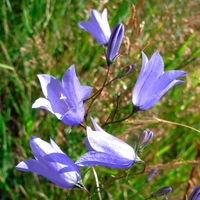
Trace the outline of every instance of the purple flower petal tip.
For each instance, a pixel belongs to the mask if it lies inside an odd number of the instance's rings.
[[[118,168],[125,168],[129,167],[134,164],[136,156],[136,154],[133,148],[129,145],[116,137],[113,136],[104,131],[95,121],[91,118],[93,124],[95,128],[95,132],[89,127],[86,128],[87,132],[87,136],[85,140],[85,143],[89,151],[78,159],[75,163],[80,167],[98,165],[102,165],[107,167]]]
[[[79,27],[80,27],[88,32],[93,35],[93,36],[99,44],[104,45],[105,45],[108,43],[111,33],[111,32],[107,17],[107,9],[105,8],[102,13],[102,14],[97,11],[98,10],[92,9],[92,10],[90,14],[90,21],[82,21],[78,23]]]
[[[76,75],[75,70],[75,66],[71,65],[65,72],[62,78],[62,82],[50,75],[46,74],[42,74],[38,75],[38,76],[42,89],[45,98],[39,98],[33,103],[32,108],[38,108],[45,109],[54,114],[57,118],[65,123],[65,124],[73,126],[74,125],[80,124],[83,120],[85,112],[83,101],[85,99],[89,96],[92,90],[92,87],[80,85],[80,83]]]
[[[163,60],[158,51],[152,55],[152,56],[150,60],[148,60],[148,59],[144,52],[142,52],[142,68],[134,88],[132,97],[132,101],[134,105],[138,107],[142,110],[145,110],[151,107],[158,102],[161,97],[171,88],[176,85],[181,83],[184,81],[179,80],[175,80],[178,78],[186,75],[186,72],[178,70],[170,70],[166,72],[164,72],[164,64]]]
[[[57,185],[64,188],[71,188],[77,185],[77,183],[81,182],[81,176],[79,170],[77,166],[67,155],[63,153],[59,146],[51,139],[50,138],[51,143],[48,143],[35,136],[31,136],[30,141],[30,145],[33,153],[35,157],[35,159],[31,159],[20,162],[15,168],[21,171],[26,171],[33,172],[37,174],[45,177]]]
[[[106,57],[108,65],[110,65],[112,62],[116,57],[120,47],[124,33],[124,25],[121,23],[120,23],[116,25],[111,34],[108,44],[107,54]]]

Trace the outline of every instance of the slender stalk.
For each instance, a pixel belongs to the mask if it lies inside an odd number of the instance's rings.
[[[140,110],[139,108],[134,106],[131,113],[127,116],[119,120],[107,122],[102,126],[104,127],[109,124],[112,124],[121,122],[126,120],[132,116],[132,115]]]
[[[79,126],[85,129],[87,128],[81,123],[80,122]]]
[[[96,183],[97,189],[99,200],[103,200],[102,199],[100,191],[99,183],[97,174],[93,166],[90,168],[92,168],[95,179]]]
[[[120,78],[118,76],[114,78],[104,85],[104,88],[103,86],[98,90],[90,97],[83,101],[86,102],[94,97],[103,89],[108,86],[112,84],[112,82],[113,82],[118,79]]]
[[[88,194],[88,200],[91,200],[91,195],[89,191],[84,187],[84,189]]]
[[[118,111],[119,104],[120,96],[119,94],[117,97],[117,103],[115,108],[110,114],[105,123],[106,124],[111,117],[111,123],[113,121],[115,116]]]
[[[96,95],[94,99],[92,99],[92,100],[85,115],[85,120],[87,120],[87,116],[89,112],[89,111],[91,108],[93,104],[97,97],[101,95],[101,93],[103,90],[106,84],[108,78],[109,70],[110,72],[110,67],[108,67],[106,76],[103,84],[97,95]]]

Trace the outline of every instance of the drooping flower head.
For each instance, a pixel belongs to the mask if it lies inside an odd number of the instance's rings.
[[[76,186],[80,188],[82,184],[81,177],[79,170],[77,166],[60,148],[52,139],[50,139],[50,143],[48,143],[44,141],[37,137],[32,136],[30,139],[30,146],[34,155],[35,159],[30,159],[20,162],[16,167],[18,170],[23,171],[33,172],[37,174],[45,177],[55,184],[61,187],[66,188],[72,188]]]
[[[178,70],[170,70],[166,72],[164,72],[164,63],[162,58],[159,53],[160,52],[155,52],[149,61],[147,57],[146,56],[142,51],[142,68],[134,88],[132,97],[132,101],[134,105],[138,107],[142,110],[145,110],[153,106],[168,90],[174,86],[183,82],[184,81],[178,80],[175,79],[178,78],[182,76],[185,76],[186,72]]]
[[[95,128],[95,132],[89,127],[87,127],[87,136],[85,139],[85,143],[89,151],[79,158],[75,163],[80,167],[98,165],[102,165],[107,167],[118,168],[125,168],[129,167],[134,164],[134,163],[136,156],[134,149],[129,145],[116,137],[113,136],[104,131],[102,128],[98,126],[95,121],[91,118],[93,124]]]
[[[83,101],[85,99],[89,96],[92,90],[92,87],[79,85],[80,83],[76,75],[74,65],[71,65],[69,69],[65,72],[62,78],[62,82],[50,75],[46,74],[42,74],[38,75],[42,89],[45,98],[39,98],[33,103],[32,108],[38,108],[45,109],[51,112],[60,120],[64,123],[71,126],[79,124],[83,121],[84,116],[85,112]]]
[[[192,193],[189,199],[190,200],[200,200],[200,186],[199,186],[195,188]]]
[[[110,65],[113,60],[116,57],[120,47],[124,33],[124,25],[121,23],[120,23],[116,25],[111,34],[108,44],[107,53],[106,57],[108,65]]]
[[[88,32],[91,33],[98,43],[102,45],[106,45],[108,43],[111,33],[111,32],[107,17],[107,9],[105,8],[102,13],[102,14],[97,11],[98,10],[92,9],[92,10],[90,14],[90,21],[82,21],[78,23],[79,26]]]

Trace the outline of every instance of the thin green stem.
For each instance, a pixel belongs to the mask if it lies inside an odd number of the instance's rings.
[[[98,194],[99,200],[103,200],[102,199],[100,191],[99,183],[97,174],[93,166],[90,168],[92,168],[95,179],[97,188],[97,192]]]

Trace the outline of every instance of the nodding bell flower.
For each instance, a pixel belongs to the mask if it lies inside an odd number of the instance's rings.
[[[186,75],[186,72],[178,70],[170,70],[166,72],[164,72],[164,63],[162,58],[159,53],[160,52],[155,52],[149,61],[147,57],[146,56],[142,51],[142,68],[134,88],[132,97],[132,101],[134,105],[140,108],[140,110],[145,110],[153,106],[169,89],[178,84],[183,83],[183,81],[179,80],[175,79]]]
[[[79,167],[89,166],[100,165],[108,167],[117,168],[126,168],[131,166],[135,163],[136,155],[134,149],[129,145],[116,137],[113,136],[104,131],[95,121],[91,118],[93,124],[95,128],[95,132],[89,127],[87,127],[87,136],[85,139],[85,143],[89,151],[83,155],[75,162],[78,166]]]
[[[124,33],[124,25],[121,23],[120,23],[116,25],[111,34],[108,44],[107,53],[106,57],[108,65],[109,66],[116,57],[120,47]]]
[[[151,195],[151,197],[158,197],[166,195],[172,191],[172,188],[170,186],[166,186],[160,189],[156,192]]]
[[[200,200],[200,186],[199,186],[195,188],[192,193],[189,199],[190,200]]]
[[[80,27],[93,35],[93,36],[100,45],[105,45],[108,43],[111,33],[111,32],[107,17],[107,9],[105,8],[102,13],[102,14],[97,11],[98,10],[92,9],[92,10],[90,14],[90,21],[82,21],[78,23],[79,27]]]
[[[153,132],[148,130],[144,130],[146,131],[142,131],[139,137],[138,143],[139,149],[140,150],[142,151],[150,142],[151,141],[153,136]]]
[[[46,74],[42,74],[38,75],[38,76],[42,89],[45,98],[39,98],[33,103],[32,108],[39,108],[48,110],[52,113],[60,120],[64,123],[71,126],[79,124],[83,121],[84,116],[85,112],[83,101],[85,99],[89,96],[92,90],[92,87],[80,85],[80,83],[76,75],[74,65],[71,65],[68,70],[67,69],[62,78],[62,82],[50,75]]]
[[[50,138],[50,143],[48,143],[35,136],[31,136],[30,141],[30,146],[32,150],[35,159],[31,159],[25,160],[19,163],[16,167],[18,170],[23,171],[33,172],[37,174],[45,177],[55,184],[61,187],[65,188],[69,188],[78,187],[82,189],[84,189],[84,187],[81,180],[81,176],[78,168],[76,164],[64,153],[63,152],[57,144]]]

